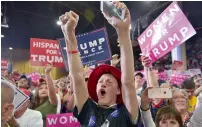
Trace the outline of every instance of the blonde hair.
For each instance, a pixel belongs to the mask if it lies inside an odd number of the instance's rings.
[[[185,90],[177,88],[173,88],[175,89],[172,89],[172,96],[174,92],[175,94],[176,91],[180,91],[185,97],[187,101],[187,106],[188,104],[188,94]],[[173,98],[167,100],[167,104],[170,106],[173,106]]]

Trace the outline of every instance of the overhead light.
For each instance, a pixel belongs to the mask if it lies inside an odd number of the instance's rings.
[[[11,47],[9,47],[9,50],[13,50],[13,48]]]
[[[59,21],[57,21],[57,25],[61,25],[62,23]]]
[[[6,22],[9,20],[5,17],[3,17],[3,22],[1,23],[1,27],[9,28],[8,23]]]
[[[4,37],[4,35],[1,35],[1,37]]]
[[[1,26],[2,27],[9,28],[8,24],[6,24],[2,23]]]

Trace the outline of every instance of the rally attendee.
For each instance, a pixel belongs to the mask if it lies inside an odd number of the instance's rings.
[[[40,79],[40,82],[36,89],[34,97],[34,101],[31,105],[31,108],[41,112],[43,120],[44,126],[46,125],[46,115],[51,114],[56,114],[57,110],[57,104],[58,102],[55,89],[53,83],[52,77],[51,75],[51,71],[53,66],[50,63],[46,68],[45,70],[46,80],[42,79]]]
[[[66,77],[61,78],[58,83],[58,88],[59,86],[58,91],[58,93],[61,99],[61,105],[62,103],[61,108],[61,113],[65,113],[71,111],[72,111],[73,107],[69,106],[69,104],[71,105],[72,92],[70,88],[70,76],[66,76],[68,77],[64,76]]]
[[[72,78],[69,74],[68,80],[69,78],[68,89],[67,87],[70,96],[67,98],[66,105],[66,112],[73,112],[73,110],[75,106],[74,96],[73,91],[73,83]]]
[[[172,97],[173,95],[172,99],[169,99],[167,103],[169,104],[167,105],[174,107],[181,115],[183,121],[184,127],[186,127],[192,115],[192,113],[188,111],[189,106],[188,99],[188,94],[185,90],[179,89],[173,89],[172,92]]]
[[[189,99],[188,97],[189,101],[189,112],[193,112],[197,103],[197,98],[198,97],[194,96],[195,87],[195,83],[191,80],[187,79],[188,80],[183,81],[181,85],[181,88],[187,91],[187,92],[189,96],[188,95]]]
[[[170,106],[177,110],[180,113],[182,121],[183,121],[183,126],[186,127],[187,127],[188,122],[189,122],[192,115],[193,114],[188,111],[188,95],[186,91],[181,89],[173,89],[172,91],[172,95],[173,97],[167,101],[168,106]],[[141,107],[142,111],[146,111],[149,110],[149,106],[152,100],[148,98],[148,89],[149,89],[151,88],[147,88],[144,93],[143,95],[142,93],[141,100]],[[150,111],[146,112],[147,116],[151,116]],[[148,122],[151,124],[150,122],[152,121],[149,117],[145,117],[148,118],[147,121]]]
[[[198,105],[197,105],[195,110],[191,118],[189,124],[188,122],[188,127],[201,127],[202,125],[202,121],[201,123],[202,119],[202,93],[201,91],[198,97]]]
[[[1,80],[1,127],[8,127],[10,126],[6,123],[13,117],[13,113],[14,105],[13,103],[15,94],[15,89],[14,89],[12,84],[7,81],[3,80]]]
[[[60,78],[57,84],[58,86],[58,93],[62,101],[63,104],[67,99],[69,95],[70,97],[70,95],[68,91],[68,86],[70,85],[68,85],[70,81],[69,82],[69,78],[65,76],[65,77]]]
[[[26,75],[21,75],[18,81],[18,87],[20,88],[29,89],[30,87],[29,81]]]
[[[42,114],[38,111],[33,110],[28,108],[30,103],[30,100],[27,100],[24,104],[19,107],[20,108],[16,110],[14,114],[14,116],[15,120],[20,127],[43,127],[43,123]],[[22,93],[23,92],[26,95],[30,97],[30,91],[29,91],[25,89],[20,89]],[[16,126],[14,122],[13,121],[12,119],[10,122],[9,120],[9,125]]]
[[[66,13],[59,18],[62,23],[61,27],[66,40],[67,53],[68,57],[68,62],[70,73],[72,77],[74,94],[76,105],[75,109],[74,114],[78,119],[82,126],[95,126],[99,127],[103,126],[116,127],[129,127],[133,126],[133,122],[136,118],[138,110],[138,107],[136,95],[136,91],[134,85],[134,62],[132,48],[130,38],[130,32],[129,28],[130,24],[130,15],[129,11],[126,6],[122,3],[118,2],[112,2],[116,7],[125,9],[126,13],[125,18],[123,21],[113,17],[109,17],[108,15],[104,14],[109,23],[113,25],[117,32],[120,43],[121,59],[121,69],[122,73],[117,69],[111,66],[107,65],[101,65],[96,68],[91,74],[89,78],[87,87],[85,84],[84,74],[80,56],[77,47],[78,47],[77,42],[75,35],[75,29],[77,25],[79,18],[77,14],[71,11]],[[125,91],[122,96],[121,91]]]
[[[143,55],[142,54],[141,61],[142,59],[142,64],[144,67],[144,71],[146,82],[143,86],[143,91],[148,87],[152,87],[157,88],[159,87],[164,83],[166,82],[160,82],[162,81],[158,80],[158,77],[155,71],[152,66],[151,61],[149,58],[150,57],[147,57]],[[160,97],[158,98],[154,98],[152,102],[150,104],[150,108],[152,115],[153,120],[155,120],[156,114],[160,108],[166,105],[166,100],[165,100]]]
[[[142,119],[145,127],[183,127],[183,123],[181,115],[176,109],[169,106],[165,106],[159,109],[156,116],[155,120],[155,124],[154,122],[152,118],[152,117],[151,113],[149,109],[150,109],[149,103],[153,102],[152,101],[152,99],[149,99],[148,96],[148,90],[153,88],[150,87],[148,88],[146,88],[141,97],[141,107],[140,105]]]
[[[142,90],[143,81],[143,77],[144,77],[142,73],[139,72],[135,74],[135,86],[137,95],[139,95],[140,97]]]
[[[163,107],[157,112],[156,119],[155,123],[156,127],[183,127],[183,122],[181,118],[181,116],[177,110],[169,106],[164,106],[166,107]]]

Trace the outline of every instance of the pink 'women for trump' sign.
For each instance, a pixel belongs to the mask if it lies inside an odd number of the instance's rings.
[[[152,62],[154,62],[169,52],[174,48],[181,44],[191,37],[196,34],[196,32],[176,2],[173,2],[160,14],[138,38],[138,41],[143,55],[149,55],[152,60]]]
[[[46,116],[46,127],[80,127],[80,123],[78,121],[73,115],[72,113],[66,113],[64,114],[50,114]]]

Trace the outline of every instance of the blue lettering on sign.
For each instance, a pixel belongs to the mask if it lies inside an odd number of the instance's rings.
[[[101,28],[101,29],[87,33],[86,33],[79,35],[76,36],[78,43],[78,48],[83,65],[87,65],[91,66],[96,64],[105,62],[112,59],[110,46],[108,39],[107,33],[105,28]],[[66,50],[66,46],[64,38],[58,40],[60,45],[60,49],[62,53],[63,58],[65,63],[65,67],[67,71],[68,69],[68,60]]]

